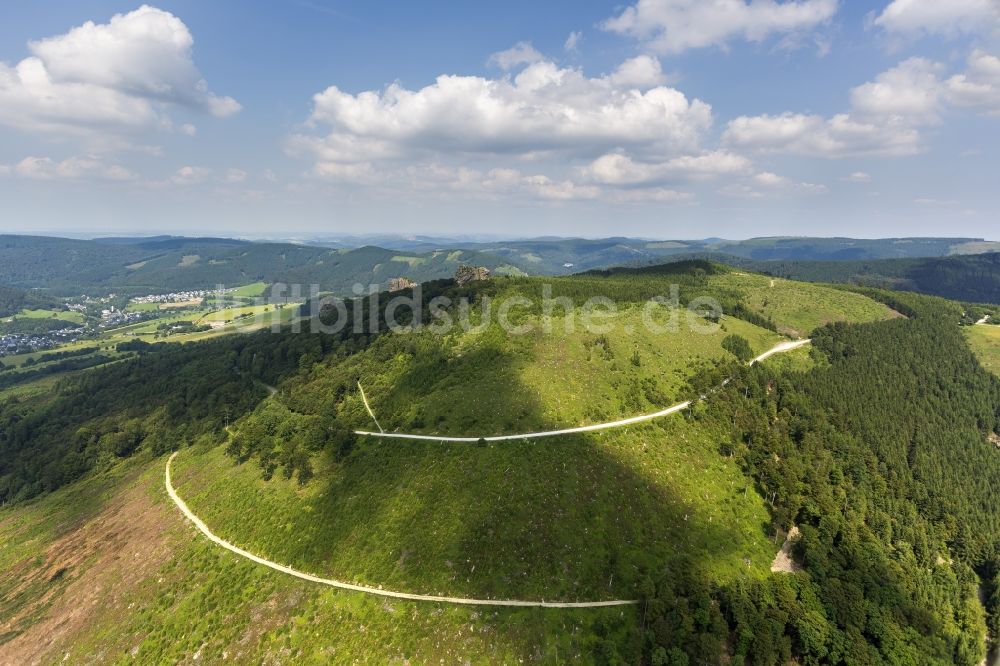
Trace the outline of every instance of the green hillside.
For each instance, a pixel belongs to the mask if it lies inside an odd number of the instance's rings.
[[[1000,421],[1000,382],[980,369],[960,333],[961,308],[943,301],[778,282],[700,262],[598,273],[548,280],[551,296],[565,299],[546,322],[541,278],[496,279],[459,289],[448,280],[425,285],[423,297],[469,298],[473,327],[486,306],[520,296],[510,323],[535,330],[513,335],[497,323],[436,336],[429,328],[402,333],[317,335],[263,334],[151,348],[135,358],[90,372],[41,402],[0,397],[0,490],[15,504],[0,511],[0,659],[75,660],[294,662],[681,663],[879,663],[976,664],[985,650],[986,613],[976,600],[977,571],[985,578],[989,612],[1000,533],[994,510],[1000,463],[987,439]],[[325,588],[255,564],[210,543],[187,523],[163,491],[164,453],[177,447],[173,485],[195,513],[219,536],[253,553],[319,576],[418,594],[557,601],[638,600],[637,605],[603,609],[479,608],[381,598]],[[462,443],[379,439],[350,433],[375,428],[356,390],[360,380],[385,430],[472,437],[562,428],[634,416],[704,395],[707,399],[679,414],[615,429],[545,439]],[[683,310],[676,330],[650,331],[643,321],[644,303],[673,286],[683,307],[706,295],[720,302],[724,315]],[[786,339],[776,330],[814,338],[814,347],[748,367],[742,361]],[[597,294],[613,298],[618,310],[600,333],[580,326],[583,306]],[[801,573],[772,573],[772,560],[792,524],[803,533],[793,552]],[[84,588],[95,602],[79,606]]]

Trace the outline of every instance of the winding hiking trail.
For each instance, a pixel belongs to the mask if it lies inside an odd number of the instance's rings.
[[[365,407],[379,428],[379,432],[356,430],[354,434],[361,436],[422,441],[469,443],[482,441],[491,442],[536,439],[547,437],[612,429],[659,418],[681,411],[690,407],[693,401],[688,400],[659,411],[609,422],[556,430],[507,435],[476,437],[462,437],[385,432],[375,418],[362,389]],[[748,365],[752,366],[774,355],[794,350],[810,343],[809,339],[782,342],[751,360]],[[703,401],[707,396],[700,396]]]
[[[277,571],[308,581],[346,590],[399,599],[445,603],[460,605],[518,607],[567,608],[592,608],[638,604],[638,600],[617,600],[582,602],[560,602],[498,599],[481,599],[417,594],[387,590],[330,579],[303,572],[258,556],[228,542],[214,534],[201,519],[196,516],[179,496],[172,484],[171,473],[171,464],[179,452],[174,452],[168,459],[165,469],[165,486],[168,494],[184,515],[212,542],[240,556]]]
[[[559,608],[570,609],[636,605],[638,600],[617,600],[574,602],[564,602],[498,599],[482,599],[418,594],[388,590],[330,579],[299,571],[248,552],[214,534],[202,520],[195,515],[177,493],[171,480],[171,464],[179,452],[173,452],[165,464],[165,487],[168,495],[188,520],[211,541],[235,554],[272,569],[307,581],[355,592],[406,600],[477,606]],[[685,401],[661,411],[601,424],[551,431],[480,438],[461,438],[395,433],[374,433],[362,431],[354,431],[360,435],[417,440],[448,441],[457,442],[498,441],[537,438],[615,428],[657,418],[683,410],[691,405],[693,401]],[[750,361],[751,366],[773,355],[793,350],[809,343],[809,339],[781,343]],[[374,413],[368,408],[369,412],[375,421]]]

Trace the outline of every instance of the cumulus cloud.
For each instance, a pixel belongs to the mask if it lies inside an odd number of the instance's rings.
[[[904,61],[895,67],[878,75],[875,80],[854,88],[851,92],[852,107],[856,112],[869,116],[903,116],[914,122],[937,122],[942,108],[942,89],[939,74],[943,69],[941,65],[921,57],[915,57]]]
[[[725,196],[743,198],[760,199],[766,197],[805,195],[817,195],[826,193],[828,189],[824,185],[807,182],[797,182],[787,177],[768,171],[754,173],[749,179],[742,182],[731,183],[720,189],[719,193]]]
[[[582,179],[600,184],[621,186],[640,185],[680,180],[702,180],[724,175],[739,174],[747,171],[751,165],[749,160],[739,155],[723,151],[718,151],[695,155],[686,155],[655,163],[639,162],[626,155],[620,154],[605,154],[579,170]]]
[[[976,49],[969,57],[967,71],[953,76],[947,80],[946,85],[948,98],[951,103],[960,107],[977,109],[992,115],[1000,115],[1000,57]]]
[[[96,157],[92,156],[74,156],[58,162],[48,157],[39,157],[31,156],[23,159],[14,167],[14,171],[18,176],[35,179],[98,180],[123,181],[135,179],[135,175],[123,166],[106,164]]]
[[[451,196],[492,199],[516,197],[535,200],[550,201],[589,200],[601,196],[601,190],[596,186],[576,183],[568,179],[555,179],[543,174],[525,174],[519,169],[500,167],[483,171],[467,167],[458,167],[432,162],[407,166],[401,174],[414,190],[430,192],[439,195],[446,193]],[[390,174],[393,179],[398,174]]]
[[[818,115],[786,113],[781,115],[741,116],[729,122],[722,141],[728,145],[747,150],[755,150],[766,153],[787,153],[834,158],[867,155],[898,156],[911,155],[921,151],[920,134],[916,129],[897,121],[865,122],[854,119],[848,114],[838,114],[828,119]]]
[[[1000,26],[1000,4],[995,0],[893,0],[874,20],[874,24],[891,33],[915,34],[932,33],[948,35],[993,30]]]
[[[791,113],[750,117],[742,116],[729,122],[723,138],[724,144],[739,149],[775,153],[779,152],[836,158],[865,155],[898,156],[911,155],[922,151],[921,128],[938,122],[949,109],[956,107],[970,108],[990,114],[1000,113],[1000,58],[977,49],[970,55],[965,72],[943,79],[944,65],[922,58],[911,58],[880,74],[873,80],[852,89],[850,111],[829,117]]]
[[[497,52],[492,54],[489,59],[489,63],[499,66],[502,70],[511,70],[521,65],[534,63],[544,60],[544,56],[534,48],[530,42],[523,41],[516,44],[512,47],[503,51]]]
[[[641,40],[650,48],[661,53],[679,53],[690,49],[717,46],[723,47],[733,39],[743,39],[753,42],[760,42],[773,35],[809,31],[828,21],[837,13],[838,0],[799,0],[780,2],[772,0],[639,0],[636,4],[628,7],[620,14],[605,21],[602,25],[604,29]]]
[[[167,12],[145,5],[135,11],[116,15],[106,24],[86,23],[64,34],[28,43],[32,55],[11,66],[0,62],[0,123],[22,130],[77,135],[91,135],[103,133],[132,133],[173,127],[166,110],[171,107],[182,107],[208,113],[217,117],[230,116],[241,109],[233,98],[218,96],[210,91],[192,61],[193,39],[184,22]]]
[[[666,78],[664,74],[659,60],[647,55],[640,55],[623,62],[608,79],[612,85],[622,88],[646,88],[660,85],[666,82]]]
[[[353,95],[333,86],[315,96],[310,125],[329,128],[326,134],[300,134],[290,138],[289,152],[312,157],[320,164],[347,164],[431,156],[503,156],[529,159],[541,155],[598,155],[618,148],[665,154],[695,150],[712,123],[711,106],[656,82],[661,75],[658,62],[649,57],[632,60],[608,76],[589,78],[577,69],[560,68],[548,60],[531,64],[512,77],[493,79],[471,76],[439,76],[434,84],[412,91],[394,83],[381,91],[368,91]]]

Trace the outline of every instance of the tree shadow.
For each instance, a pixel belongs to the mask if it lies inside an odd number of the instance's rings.
[[[361,437],[351,454],[313,482],[323,486],[308,497],[309,509],[291,518],[291,538],[269,557],[314,573],[419,593],[482,598],[578,601],[636,598],[643,576],[660,576],[682,560],[688,562],[696,545],[712,544],[716,551],[704,554],[706,560],[743,559],[727,528],[700,515],[673,487],[628,464],[616,450],[638,439],[646,446],[672,446],[661,426],[649,424],[623,431],[487,443],[454,443]],[[545,422],[538,399],[518,381],[518,366],[530,361],[530,350],[495,344],[489,339],[453,354],[442,339],[427,336],[404,343],[412,346],[413,361],[386,392],[370,398],[384,428],[459,436],[554,429],[568,424]]]
[[[330,451],[307,492],[298,492],[280,516],[287,538],[273,539],[274,519],[231,518],[234,533],[220,535],[253,550],[254,543],[268,545],[259,555],[317,575],[399,591],[470,598],[579,602],[638,598],[645,581],[710,576],[721,561],[730,570],[747,567],[745,545],[728,527],[704,514],[679,489],[621,455],[624,447],[672,447],[671,428],[654,422],[619,431],[490,443],[453,443],[360,437],[349,456],[338,462]],[[573,424],[547,422],[538,397],[519,380],[519,367],[532,361],[530,348],[485,334],[474,343],[456,351],[451,341],[427,334],[369,346],[371,366],[344,366],[313,381],[317,392],[363,380],[375,413],[386,430],[468,436],[554,429]],[[483,613],[499,634],[547,636],[545,612],[497,608]],[[588,621],[635,628],[640,616],[630,609],[576,610]],[[337,420],[353,420],[352,426],[371,427],[371,420],[352,395],[340,399],[349,406]],[[262,482],[291,490],[293,482]],[[396,365],[402,352],[408,355],[401,373]],[[295,390],[276,397],[294,400]]]

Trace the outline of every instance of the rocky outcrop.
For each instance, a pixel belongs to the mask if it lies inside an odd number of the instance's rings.
[[[772,562],[771,569],[772,572],[793,573],[803,570],[802,565],[793,559],[792,550],[796,541],[800,536],[800,532],[798,526],[792,526],[788,532],[785,540],[779,551]]]
[[[390,292],[396,292],[415,287],[417,283],[407,278],[401,277],[391,278],[387,281],[386,289]]]
[[[454,279],[458,286],[464,286],[475,281],[482,281],[490,279],[490,270],[484,267],[474,267],[463,265],[457,269]]]

